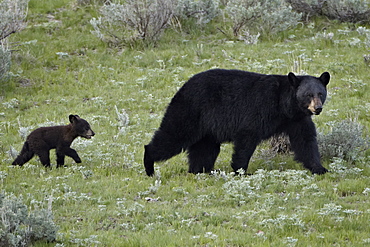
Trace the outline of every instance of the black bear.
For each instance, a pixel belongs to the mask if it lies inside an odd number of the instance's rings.
[[[46,167],[50,167],[50,160],[49,151],[52,149],[56,149],[57,163],[57,167],[64,166],[65,155],[73,158],[76,163],[81,163],[81,160],[76,151],[70,147],[73,140],[79,136],[89,139],[95,135],[88,122],[77,115],[69,115],[70,124],[61,126],[41,127],[31,132],[28,136],[18,157],[13,161],[12,165],[22,165],[30,160],[35,154],[39,156],[41,163]]]
[[[295,159],[314,174],[323,174],[328,171],[321,165],[320,156],[316,139],[316,129],[310,115],[320,115],[327,93],[326,87],[330,79],[330,73],[324,72],[320,77],[306,76],[297,76],[292,73],[285,75],[269,75],[237,70],[212,69],[195,75],[184,84],[175,95],[168,106],[159,128],[155,133],[150,143],[145,145],[144,164],[147,175],[152,176],[154,172],[154,162],[167,160],[183,151],[188,151],[189,172],[193,173],[210,172],[220,151],[220,144],[226,142],[233,142],[234,148],[231,165],[235,173],[241,168],[247,170],[249,161],[258,144],[276,134],[284,133],[289,136],[291,147],[295,154]]]

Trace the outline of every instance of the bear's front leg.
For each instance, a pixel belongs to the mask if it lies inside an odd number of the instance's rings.
[[[81,163],[81,160],[79,156],[75,150],[71,148],[69,148],[65,150],[65,155],[69,156],[70,157],[77,163]]]
[[[295,154],[295,160],[304,164],[302,165],[309,170],[314,174],[323,174],[329,171],[321,165],[320,158],[320,154],[318,148],[316,137],[316,129],[311,117],[306,117],[299,121],[300,122],[295,122],[287,128],[287,133],[289,136],[292,149]]]
[[[46,167],[51,167],[50,163],[50,159],[49,150],[45,151],[41,151],[43,150],[39,151],[38,151],[37,155],[38,155],[42,164]]]
[[[190,146],[187,150],[188,154],[189,166],[189,173],[195,173],[193,174],[201,173],[206,172],[204,173],[209,173],[213,170],[215,162],[220,151],[220,143],[217,143],[213,137],[208,136],[203,138],[194,144]]]

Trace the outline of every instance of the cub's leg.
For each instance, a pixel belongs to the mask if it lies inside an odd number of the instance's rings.
[[[69,148],[64,149],[65,155],[66,155],[72,158],[76,163],[80,163],[82,162],[77,152],[75,152],[77,151],[73,149],[68,147]]]
[[[12,165],[19,165],[21,166],[27,162],[34,156],[34,152],[29,149],[29,146],[27,140],[24,144],[20,153],[17,157],[13,162]]]
[[[57,163],[57,168],[60,167],[64,166],[65,159],[65,155],[63,151],[62,153],[62,151],[57,149],[56,151],[57,161],[56,159]]]
[[[189,166],[189,173],[200,173],[204,172],[209,173],[213,170],[216,159],[220,151],[220,143],[217,143],[213,138],[209,137],[205,137],[192,145],[187,149],[188,154]]]
[[[51,167],[50,162],[50,157],[49,150],[41,150],[37,151],[36,155],[38,155],[43,166],[44,165],[46,167],[50,168]]]

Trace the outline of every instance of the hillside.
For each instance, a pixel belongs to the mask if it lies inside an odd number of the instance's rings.
[[[366,145],[350,158],[323,158],[323,165],[332,172],[320,176],[312,175],[293,159],[292,155],[282,155],[271,152],[268,142],[261,144],[253,157],[248,170],[249,176],[233,176],[231,166],[232,144],[224,144],[214,167],[218,170],[212,174],[189,175],[186,153],[156,165],[156,177],[146,177],[142,162],[144,148],[159,125],[167,105],[174,94],[193,74],[212,68],[237,69],[269,74],[286,74],[290,72],[318,76],[325,71],[330,72],[332,78],[328,86],[328,99],[321,114],[313,117],[320,133],[329,133],[336,124],[348,119],[364,127],[363,136],[359,130],[356,136],[366,138],[370,125],[370,68],[363,56],[370,54],[365,35],[359,31],[370,27],[318,18],[278,34],[260,37],[257,44],[247,44],[220,31],[228,29],[224,23],[216,19],[204,28],[195,29],[192,25],[168,29],[156,44],[148,47],[115,47],[101,41],[92,32],[91,19],[100,16],[96,6],[80,5],[72,0],[30,1],[26,29],[13,35],[12,40],[20,43],[12,54],[11,78],[1,83],[0,98],[0,190],[2,194],[20,197],[29,210],[48,209],[53,215],[53,221],[58,227],[56,242],[39,241],[34,246],[287,246],[366,246],[370,244],[368,227],[370,218],[370,153]],[[76,139],[72,146],[80,155],[83,163],[77,164],[67,156],[65,168],[44,169],[36,157],[22,167],[11,167],[12,158],[10,150],[20,151],[26,135],[37,127],[67,124],[69,114],[77,114],[89,122],[96,135],[91,139]],[[55,153],[51,151],[51,160],[55,167]],[[355,131],[350,124],[346,128]]]

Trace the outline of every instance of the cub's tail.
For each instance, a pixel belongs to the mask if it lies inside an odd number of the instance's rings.
[[[33,152],[30,150],[28,142],[26,141],[24,144],[20,153],[17,157],[13,162],[12,165],[18,165],[22,166],[23,164],[27,162],[34,156],[34,152]]]

